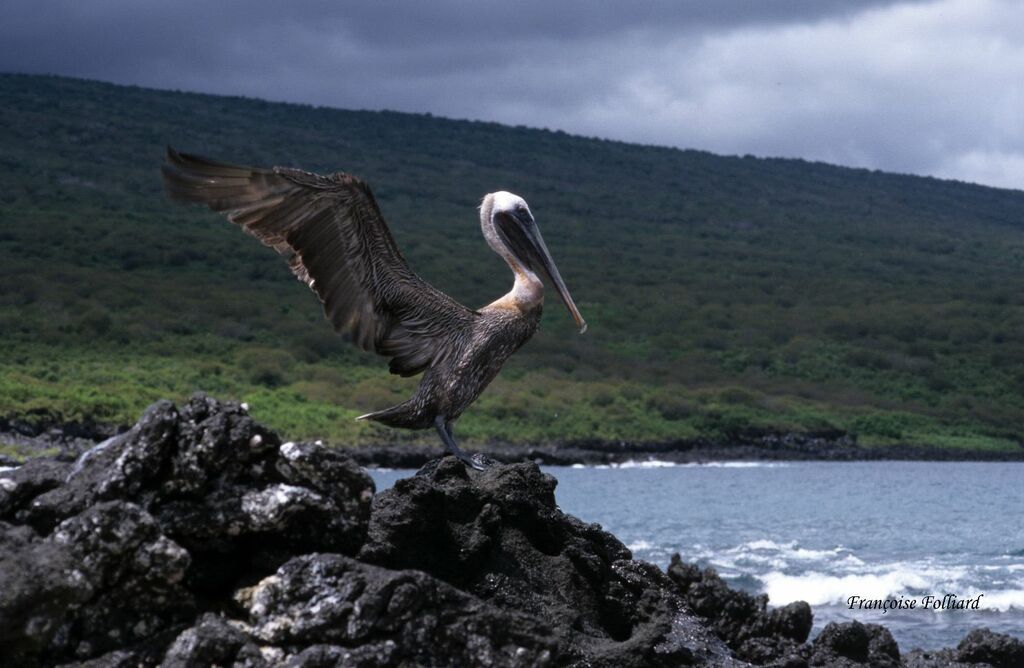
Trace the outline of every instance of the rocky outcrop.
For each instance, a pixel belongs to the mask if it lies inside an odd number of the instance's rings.
[[[531,463],[496,465],[478,473],[447,457],[431,461],[412,477],[375,496],[371,478],[342,452],[315,445],[286,443],[254,422],[242,406],[196,395],[180,411],[168,402],[156,403],[129,431],[112,436],[75,460],[39,459],[0,473],[0,656],[4,665],[145,666],[677,666],[690,665],[901,666],[898,646],[882,626],[831,623],[810,644],[811,610],[805,603],[769,610],[766,598],[733,591],[713,572],[674,559],[667,573],[638,560],[613,535],[561,512],[555,503],[555,480]],[[906,654],[902,666],[1022,666],[1022,642],[983,630],[971,633],[956,649]]]
[[[972,630],[958,645],[956,652],[958,661],[969,663],[987,663],[997,668],[1009,668],[1013,666],[1024,666],[1024,641],[1002,634],[993,633],[987,628]]]
[[[481,473],[471,472],[451,457],[430,462],[415,477],[401,481],[375,499],[367,540],[358,558],[390,568],[422,570],[505,610],[528,611],[541,627],[551,630],[551,639],[562,654],[597,666],[675,666],[713,661],[714,666],[731,664],[728,651],[689,614],[684,614],[681,602],[666,574],[652,565],[632,560],[628,548],[597,525],[583,523],[557,509],[554,494],[556,481],[532,464],[494,466]]]
[[[987,666],[994,668],[1017,668],[1024,665],[1024,641],[1004,634],[995,633],[986,628],[980,628],[968,633],[955,649],[944,649],[933,652],[914,650],[903,656],[903,665],[909,668],[953,668]]]
[[[0,474],[0,651],[9,665],[170,666],[216,665],[379,666],[420,665],[563,666],[739,665],[726,646],[687,611],[671,580],[654,566],[632,560],[629,551],[609,533],[559,512],[554,499],[555,480],[531,464],[492,467],[484,472],[469,471],[449,457],[432,462],[415,477],[374,498],[374,485],[364,471],[340,452],[313,445],[284,443],[254,422],[241,406],[196,396],[180,411],[166,401],[153,405],[131,430],[108,439],[75,461],[35,460]]]
[[[813,621],[810,606],[805,602],[795,602],[779,608],[767,610],[768,599],[766,595],[755,596],[730,588],[712,568],[701,569],[696,564],[683,563],[677,553],[672,558],[667,574],[684,598],[690,609],[703,618],[715,634],[723,640],[741,658],[757,665],[801,665],[804,661],[802,644],[807,640]]]
[[[152,406],[132,430],[105,442],[72,463],[38,459],[0,475],[0,639],[6,659],[25,665],[89,659],[107,652],[169,640],[193,622],[201,611],[222,609],[237,588],[255,583],[295,555],[320,550],[353,555],[364,541],[374,485],[362,469],[336,452],[310,446],[282,445],[275,435],[258,426],[240,407],[197,396],[180,412],[165,401]]]
[[[896,668],[901,665],[899,648],[889,631],[880,625],[872,624],[864,624],[855,621],[846,623],[829,623],[815,639],[810,649],[809,665],[814,666],[823,666],[839,668],[852,668],[860,666],[870,666],[874,668]]]

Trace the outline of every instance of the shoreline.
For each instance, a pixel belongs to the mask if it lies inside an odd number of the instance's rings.
[[[534,445],[528,444],[493,443],[480,446],[464,445],[465,449],[482,454],[498,462],[509,463],[528,461],[547,466],[609,465],[655,461],[673,464],[700,464],[712,462],[831,461],[924,461],[1001,462],[1024,461],[1024,442],[1015,450],[969,450],[960,448],[901,444],[885,446],[864,446],[857,443],[856,438],[844,433],[817,434],[756,432],[752,431],[733,437],[729,442],[717,442],[699,438],[666,442],[578,441]],[[21,418],[0,418],[0,444],[14,446],[24,458],[47,456],[72,459],[95,444],[128,430],[129,425],[111,425],[90,420],[67,422],[52,420],[27,421]],[[444,452],[440,445],[383,445],[337,446],[362,466],[388,468],[419,468]],[[17,458],[0,452],[0,466],[16,464]]]
[[[706,442],[689,444],[616,444],[612,443],[531,445],[487,445],[477,448],[466,446],[465,450],[481,453],[501,463],[528,461],[549,466],[640,464],[644,462],[662,462],[675,465],[720,462],[854,461],[939,461],[962,462],[1005,462],[1024,461],[1024,447],[1019,451],[968,451],[922,446],[894,446],[878,447],[818,445],[799,435],[785,435],[779,441],[798,441],[799,446],[779,445],[773,442],[720,444]],[[444,452],[440,447],[408,446],[359,446],[345,451],[361,465],[388,468],[418,468]]]

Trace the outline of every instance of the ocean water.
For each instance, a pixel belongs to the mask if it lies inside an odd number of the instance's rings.
[[[787,463],[727,462],[698,465],[641,462],[609,467],[544,467],[560,481],[555,494],[561,509],[588,522],[598,522],[629,546],[635,557],[666,567],[676,551],[686,560],[712,566],[734,587],[768,595],[771,607],[805,599],[814,611],[813,638],[827,622],[854,620],[887,625],[903,651],[953,646],[971,629],[982,626],[1024,638],[1024,463],[878,462],[797,462]],[[980,597],[980,610],[923,610],[920,598],[927,596]],[[888,610],[848,609],[848,598],[917,600],[917,608]],[[402,470],[371,470],[380,490],[415,472]]]

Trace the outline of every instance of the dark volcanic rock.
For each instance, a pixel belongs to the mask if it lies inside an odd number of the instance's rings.
[[[684,563],[676,553],[672,558],[668,571],[668,575],[690,608],[707,622],[712,631],[742,658],[758,665],[800,665],[804,662],[800,655],[801,647],[809,635],[813,620],[810,606],[804,602],[796,602],[769,611],[767,607],[768,599],[765,595],[755,596],[732,589],[711,569],[700,569],[697,565]]]
[[[653,565],[633,561],[627,548],[597,525],[587,525],[557,509],[554,496],[556,481],[532,464],[497,465],[482,472],[469,471],[451,457],[429,463],[412,478],[403,480],[375,498],[368,537],[359,558],[391,569],[418,569],[503,609],[526,612],[558,639],[555,662],[615,666],[663,666],[707,663],[726,666],[733,662],[724,646],[684,611],[669,579]]]
[[[814,641],[811,648],[810,665],[842,668],[858,666],[870,666],[874,668],[897,668],[900,664],[900,654],[897,644],[887,629],[877,624],[864,624],[854,621],[840,624],[833,622],[825,627]]]
[[[85,659],[140,644],[191,624],[198,611],[229,598],[237,587],[258,581],[297,553],[321,550],[353,554],[363,543],[374,486],[360,467],[338,453],[310,446],[280,445],[277,437],[261,428],[238,406],[196,396],[180,413],[167,401],[153,405],[134,428],[99,445],[74,463],[34,460],[17,469],[0,473],[0,641],[5,659],[23,665]]]
[[[161,668],[188,668],[192,666],[221,666],[240,665],[258,667],[270,665],[262,655],[259,646],[244,632],[229,623],[223,618],[211,613],[207,613],[201,617],[196,625],[184,631],[173,640],[160,664]]]
[[[256,586],[238,593],[238,599],[248,613],[249,632],[264,644],[295,650],[296,661],[315,664],[327,658],[350,665],[392,665],[404,662],[416,665],[445,665],[454,657],[461,657],[463,665],[528,666],[551,665],[558,650],[558,634],[528,614],[502,609],[463,592],[420,571],[383,569],[336,554],[316,554],[295,558]]]
[[[225,665],[250,666],[619,666],[738,665],[726,647],[687,613],[667,576],[649,564],[632,561],[629,551],[610,534],[561,513],[554,504],[555,481],[532,464],[494,467],[483,473],[469,472],[451,457],[436,461],[374,502],[372,532],[368,532],[374,485],[363,470],[339,452],[308,444],[285,443],[253,422],[242,407],[198,395],[179,411],[166,401],[154,404],[131,430],[107,440],[73,461],[36,460],[0,474],[0,655],[5,665],[164,666]]]
[[[949,648],[930,652],[919,650],[914,650],[904,655],[902,664],[907,668],[956,668],[985,666],[995,668],[1017,668],[1024,665],[1024,641],[1004,634],[995,633],[986,628],[970,631],[954,650]]]
[[[970,663],[987,663],[997,668],[1008,668],[1024,666],[1024,641],[1002,634],[994,633],[986,628],[972,630],[959,644],[956,651],[956,656],[961,662]]]
[[[187,552],[160,532],[154,518],[136,505],[118,501],[106,501],[60,523],[52,534],[39,541],[26,530],[18,532],[20,540],[4,542],[0,556],[0,639],[8,650],[7,657],[28,662],[29,658],[87,656],[143,638],[168,625],[187,623],[194,615],[193,600],[181,584],[190,562]]]

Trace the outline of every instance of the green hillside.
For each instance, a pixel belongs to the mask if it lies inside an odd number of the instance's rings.
[[[557,300],[549,302],[540,334],[518,354],[457,427],[463,440],[549,441],[563,439],[659,440],[703,436],[720,439],[748,428],[849,431],[870,445],[900,442],[979,448],[1016,448],[1024,436],[1024,192],[789,160],[729,157],[575,137],[556,132],[386,112],[358,112],[134,88],[54,77],[0,76],[0,415],[54,413],[126,423],[156,397],[180,398],[197,389],[248,401],[256,417],[292,436],[356,443],[427,438],[353,421],[352,416],[403,400],[417,381],[387,376],[385,363],[333,336],[311,292],[294,280],[279,257],[212,213],[167,201],[157,173],[165,145],[230,161],[356,173],[371,183],[400,246],[418,274],[469,305],[482,305],[508,290],[512,275],[481,238],[475,209],[484,193],[504,188],[525,196],[591,329],[579,337]]]

